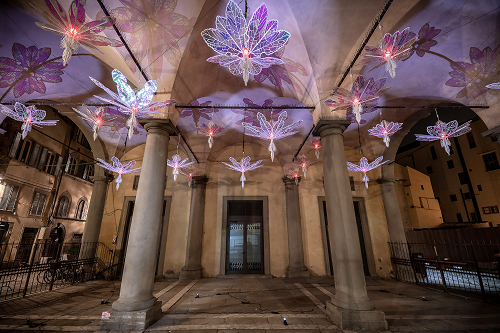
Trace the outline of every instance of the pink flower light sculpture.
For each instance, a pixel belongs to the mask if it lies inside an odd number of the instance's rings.
[[[116,156],[111,157],[112,165],[99,158],[96,159],[100,162],[96,164],[103,168],[112,172],[116,172],[119,174],[116,180],[115,179],[116,185],[116,190],[118,190],[121,182],[122,182],[122,177],[121,179],[122,174],[129,174],[136,173],[140,172],[141,168],[131,169],[136,163],[136,161],[131,161],[126,164],[122,164]]]
[[[286,177],[289,179],[293,179],[295,180],[295,184],[298,185],[299,179],[299,174],[298,170],[289,170]]]
[[[295,160],[291,163],[298,166],[302,168],[302,171],[305,178],[306,178],[307,168],[309,166],[317,162],[317,161],[312,162],[308,160],[306,156],[303,153],[300,157],[293,159]]]
[[[22,132],[22,138],[24,139],[29,131],[31,131],[32,126],[40,127],[45,126],[55,126],[58,120],[44,120],[46,115],[46,111],[37,109],[33,106],[27,106],[27,107],[17,101],[14,106],[14,111],[5,106],[0,104],[0,111],[9,117],[17,121],[23,122],[23,125],[21,126]]]
[[[176,181],[178,173],[179,175],[179,170],[188,166],[196,162],[192,161],[193,162],[186,162],[190,159],[188,158],[183,159],[185,160],[181,160],[181,157],[177,154],[176,154],[172,156],[172,162],[171,160],[167,160],[167,165],[173,168],[174,182]]]
[[[428,126],[427,131],[429,135],[416,134],[416,141],[431,141],[440,140],[441,146],[444,148],[448,155],[450,155],[450,149],[451,143],[449,138],[456,137],[460,136],[467,133],[467,132],[471,131],[470,124],[472,120],[470,120],[459,126],[457,120],[452,121],[447,123],[440,121],[438,117],[438,120],[434,126]]]
[[[277,123],[271,124],[262,113],[259,112],[257,115],[261,125],[260,127],[256,127],[249,123],[242,123],[243,126],[248,129],[254,133],[248,133],[247,135],[260,138],[265,140],[269,140],[270,142],[268,149],[270,152],[272,161],[274,161],[274,153],[277,151],[274,141],[298,133],[297,127],[301,124],[302,120],[297,121],[290,125],[284,127],[284,122],[287,118],[287,111],[283,111],[279,114]]]
[[[112,126],[111,122],[117,118],[106,113],[107,107],[99,107],[93,111],[89,109],[87,105],[83,104],[82,106],[86,109],[86,112],[82,112],[75,108],[73,109],[80,117],[89,122],[92,127],[93,131],[93,136],[94,142],[98,136],[98,132],[101,126]]]
[[[362,157],[360,160],[360,164],[358,165],[354,164],[350,162],[347,162],[347,168],[349,171],[358,172],[362,172],[364,175],[362,179],[365,183],[366,188],[368,189],[368,183],[369,179],[365,172],[367,172],[374,169],[379,167],[381,165],[388,162],[388,160],[382,162],[383,156],[380,156],[371,163],[368,163],[368,161],[366,157]]]
[[[390,137],[391,136],[395,133],[400,130],[403,124],[404,123],[392,122],[387,122],[386,120],[382,120],[380,124],[378,124],[373,128],[368,130],[369,134],[375,136],[379,138],[383,138],[383,142],[385,143],[387,147],[389,147]]]
[[[397,31],[392,35],[389,33],[385,34],[384,38],[380,42],[378,46],[365,46],[365,52],[364,57],[360,63],[362,65],[366,65],[374,63],[378,63],[372,70],[385,64],[386,66],[386,70],[393,79],[396,75],[396,68],[397,66],[396,61],[400,61],[404,60],[410,56],[413,44],[417,41],[417,37],[410,34],[410,28],[408,27],[401,32]]]
[[[241,172],[241,175],[240,180],[242,183],[242,188],[244,188],[244,182],[246,181],[245,172],[253,170],[263,166],[262,164],[263,160],[260,160],[254,163],[255,164],[250,164],[250,160],[251,160],[250,156],[243,158],[240,162],[236,161],[233,157],[231,157],[229,159],[233,165],[227,164],[229,163],[221,162],[224,164],[230,169]]]
[[[321,140],[319,139],[313,139],[312,142],[313,149],[315,149],[315,155],[318,160],[320,156],[321,143]]]
[[[225,128],[217,125],[210,121],[208,125],[204,124],[203,124],[199,127],[197,127],[197,130],[201,132],[203,135],[208,136],[208,140],[209,148],[213,148],[212,147],[214,140],[213,138],[219,135]]]

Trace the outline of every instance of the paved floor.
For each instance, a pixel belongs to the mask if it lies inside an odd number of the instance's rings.
[[[340,330],[324,314],[324,305],[334,292],[331,278],[322,277],[295,279],[259,278],[214,278],[191,281],[163,280],[155,283],[155,294],[162,302],[163,318],[149,328],[147,332],[200,332],[204,333],[239,332],[255,333],[270,332],[314,332],[318,333],[335,332],[354,333]],[[378,309],[385,312],[390,332],[408,332],[485,333],[500,332],[500,306],[460,297],[395,281],[368,279],[367,284],[369,295]],[[6,332],[41,331],[49,332],[64,331],[94,332],[99,330],[99,324],[102,312],[109,311],[112,302],[118,298],[120,282],[94,281],[51,292],[35,295],[26,298],[0,302],[0,331]],[[26,318],[31,318],[31,329],[27,324]],[[289,325],[283,324],[284,317]]]

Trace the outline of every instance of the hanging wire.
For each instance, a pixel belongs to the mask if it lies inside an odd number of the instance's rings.
[[[179,131],[177,146],[177,156],[179,153],[179,145],[181,137],[180,138],[180,133]]]
[[[361,150],[361,145],[360,130],[359,123],[357,124],[358,136],[359,148],[361,155],[363,155],[362,148]]]
[[[438,122],[440,120],[439,117],[437,110],[437,108],[435,108],[435,111]]]
[[[245,158],[245,149],[244,151],[245,147],[245,126],[243,126],[243,158]],[[246,118],[246,114],[247,110],[245,107],[244,114],[244,119]]]

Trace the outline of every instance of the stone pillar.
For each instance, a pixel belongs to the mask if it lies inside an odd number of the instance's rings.
[[[328,231],[331,242],[331,251],[333,258],[335,288],[336,294],[327,304],[327,312],[329,316],[341,329],[386,330],[387,326],[384,313],[375,309],[367,294],[360,247],[353,203],[345,155],[342,131],[351,123],[347,120],[327,120],[321,119],[316,126],[313,136],[321,136],[323,160],[324,186],[328,219]]]
[[[82,238],[82,242],[83,246],[79,255],[80,259],[91,258],[95,257],[96,247],[94,244],[87,244],[90,243],[96,243],[99,241],[99,237],[103,215],[109,183],[113,178],[110,176],[105,176],[104,169],[95,164],[95,171],[93,179],[94,183],[91,197],[88,209],[86,221]]]
[[[406,243],[406,239],[404,227],[403,222],[395,189],[395,179],[378,179],[381,189],[384,206],[388,228],[389,233],[391,242],[401,242]]]
[[[145,149],[133,217],[131,222],[126,257],[119,298],[113,304],[110,319],[101,319],[101,329],[114,330],[143,330],[161,317],[161,303],[152,294],[157,258],[164,197],[169,136],[175,134],[175,128],[170,120],[160,119],[149,119],[144,126],[147,131]]]
[[[291,278],[298,277],[308,277],[309,275],[308,271],[304,264],[304,258],[302,236],[301,218],[298,185],[295,180],[288,177],[284,177],[283,180],[285,184],[286,206],[287,227],[288,233],[289,263],[287,270],[287,277]],[[300,182],[300,176],[297,181]]]
[[[203,230],[205,203],[206,184],[209,179],[204,175],[202,176],[196,176],[192,177],[192,190],[189,226],[185,265],[182,269],[180,275],[180,279],[200,279],[203,275],[203,268],[201,264]]]

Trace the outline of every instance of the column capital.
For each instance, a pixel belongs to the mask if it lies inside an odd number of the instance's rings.
[[[192,177],[191,186],[192,188],[201,186],[205,187],[209,179],[206,175],[202,175],[200,176],[194,176]]]
[[[382,185],[387,184],[393,184],[398,180],[394,178],[380,178],[376,180],[378,184]]]
[[[313,136],[318,136],[323,137],[334,134],[342,134],[347,127],[351,124],[351,120],[341,119],[329,119],[328,117],[324,117],[319,120],[315,127],[313,132]]]
[[[147,119],[141,119],[139,122],[145,129],[148,133],[152,132],[163,131],[167,132],[169,136],[172,136],[177,134],[178,132],[175,126],[170,119],[159,119],[149,118]]]
[[[296,177],[291,178],[287,176],[284,176],[282,179],[286,187],[287,186],[291,185],[296,186],[298,186],[298,184],[301,180],[301,177],[294,178]]]

